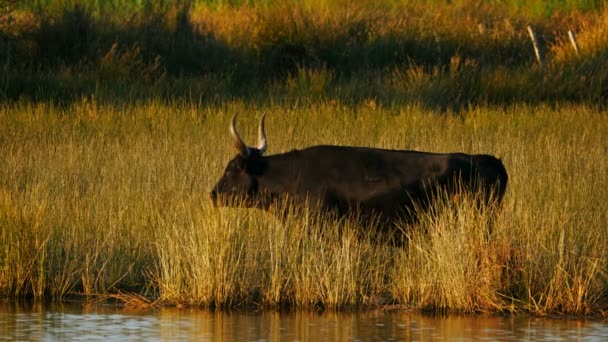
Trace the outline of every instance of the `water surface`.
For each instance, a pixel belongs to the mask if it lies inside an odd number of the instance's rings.
[[[438,340],[461,341],[511,341],[534,340],[569,341],[608,341],[608,324],[600,320],[531,318],[527,317],[481,316],[458,316],[438,317],[397,310],[376,310],[367,312],[341,313],[212,312],[204,310],[167,308],[136,311],[113,305],[98,305],[66,304],[49,306],[0,302],[0,341],[55,341],[60,340],[115,341],[144,340],[182,341],[362,341],[429,341]]]

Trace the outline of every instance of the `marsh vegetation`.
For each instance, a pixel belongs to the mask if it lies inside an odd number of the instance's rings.
[[[35,6],[14,9],[11,24],[2,28],[10,43],[8,67],[2,71],[0,114],[0,297],[61,300],[71,296],[93,297],[110,293],[136,293],[163,304],[227,308],[237,307],[331,309],[394,304],[423,309],[466,312],[489,311],[583,314],[604,314],[608,306],[608,118],[606,114],[608,12],[591,1],[546,12],[525,11],[507,3],[472,7],[470,0],[441,5],[386,2],[343,6],[343,2],[305,2],[291,8],[272,3],[234,6],[194,2],[192,6],[147,7],[111,12],[87,3],[59,8],[50,0],[36,5],[53,10],[40,12]],[[269,154],[317,144],[353,145],[444,152],[489,153],[501,158],[509,173],[509,185],[500,214],[492,218],[477,210],[471,198],[442,202],[415,226],[402,226],[409,242],[406,249],[374,243],[374,228],[286,207],[285,220],[263,211],[212,207],[208,192],[234,154],[227,125],[236,111],[244,140],[255,140],[258,118],[266,112]],[[543,38],[544,66],[536,65],[525,27],[531,22]],[[580,52],[576,54],[563,35],[564,29],[576,29]]]

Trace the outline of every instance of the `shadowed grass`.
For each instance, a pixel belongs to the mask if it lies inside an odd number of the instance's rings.
[[[0,60],[7,63],[0,80],[0,97],[12,100],[21,98],[68,103],[93,94],[103,101],[122,101],[130,104],[147,101],[184,99],[218,104],[238,98],[250,103],[269,105],[278,99],[322,101],[330,99],[357,104],[372,100],[385,105],[420,103],[430,108],[444,110],[461,109],[471,105],[559,102],[566,100],[579,103],[606,104],[608,70],[605,66],[607,10],[594,1],[566,2],[525,2],[521,11],[513,10],[519,4],[507,1],[486,5],[465,0],[452,2],[369,2],[315,1],[292,4],[254,2],[245,6],[231,6],[205,2],[151,5],[144,1],[139,10],[127,5],[127,13],[111,10],[99,2],[76,1],[58,8],[56,2],[45,3],[56,11],[28,7],[13,13],[14,20],[0,22],[0,29],[6,39],[0,39]],[[527,29],[527,25],[533,26],[539,38],[545,66],[536,65]],[[569,29],[578,36],[580,55],[574,52],[566,36]],[[535,6],[544,14],[532,14]]]

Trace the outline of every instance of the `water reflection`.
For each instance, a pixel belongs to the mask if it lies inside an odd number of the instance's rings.
[[[382,311],[351,313],[278,313],[274,312],[256,313],[227,313],[188,309],[164,309],[141,311],[130,311],[123,308],[105,305],[85,306],[81,304],[44,306],[35,304],[0,303],[0,340],[39,341],[73,340],[110,341],[118,340],[217,341],[365,341],[375,340],[390,341],[422,341],[445,340],[456,341],[537,340],[570,341],[597,341],[608,340],[608,325],[601,321],[593,321],[560,319],[556,320],[518,317],[435,317],[400,311]]]

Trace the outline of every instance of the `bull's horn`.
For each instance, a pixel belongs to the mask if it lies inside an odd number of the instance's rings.
[[[265,131],[264,119],[266,114],[263,114],[260,120],[258,134],[258,145],[257,149],[261,152],[259,153],[262,154],[266,151],[267,147],[267,141]]]
[[[230,130],[230,132],[233,138],[233,142],[235,146],[239,152],[240,155],[246,158],[249,157],[250,153],[249,149],[242,139],[238,133],[236,129],[236,118],[238,114],[239,113],[235,113],[231,121]]]

